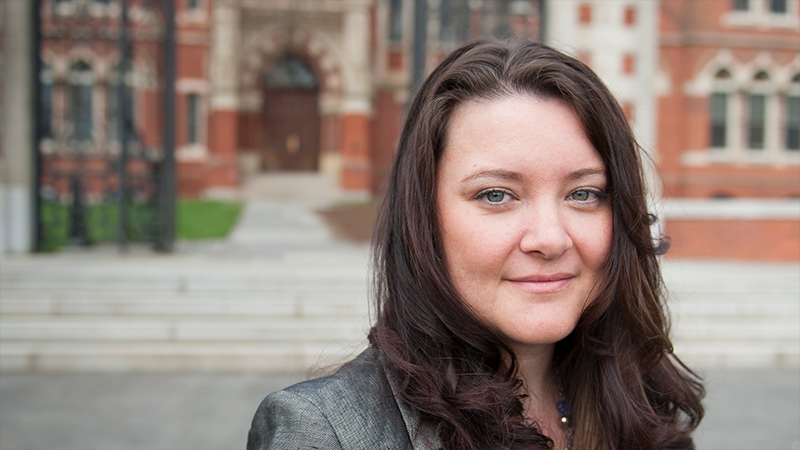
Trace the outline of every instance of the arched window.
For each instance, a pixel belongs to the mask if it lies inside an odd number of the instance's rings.
[[[70,137],[75,140],[84,141],[92,140],[93,135],[92,130],[93,120],[92,109],[93,99],[94,77],[91,66],[82,60],[72,65],[69,72],[68,79],[68,94],[67,119],[71,126],[71,130]]]
[[[747,136],[747,148],[751,150],[763,150],[765,147],[765,135],[768,98],[760,89],[753,89],[755,90],[747,95],[747,122],[746,126]],[[753,77],[754,86],[769,83],[771,76],[765,71],[760,69]]]
[[[765,131],[766,111],[766,96],[762,94],[749,94],[747,102],[748,113],[747,118],[747,144],[749,149],[754,150],[764,150]]]
[[[292,56],[284,59],[276,65],[274,69],[266,76],[266,85],[272,88],[300,88],[313,89],[317,87],[317,79],[314,73],[302,59]]]
[[[729,70],[725,68],[721,68],[715,75],[715,80],[728,80],[732,78],[732,76]]]
[[[723,87],[733,78],[730,72],[726,67],[718,70],[714,77],[716,87],[715,92],[711,93],[710,104],[710,147],[715,148],[724,148],[728,146],[728,141],[729,103],[731,94]]]
[[[727,118],[728,110],[727,106],[728,100],[728,94],[724,93],[713,93],[711,97],[711,148],[722,148],[726,147],[727,141],[726,137],[727,133]]]

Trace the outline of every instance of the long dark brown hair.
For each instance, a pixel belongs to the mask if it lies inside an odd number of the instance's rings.
[[[553,367],[572,410],[576,449],[693,449],[690,434],[701,421],[703,388],[698,377],[673,354],[662,291],[663,285],[657,258],[669,248],[666,239],[653,239],[650,227],[654,219],[647,209],[639,148],[618,103],[597,76],[584,64],[544,45],[527,42],[508,43],[482,39],[465,45],[448,56],[423,83],[408,110],[377,223],[373,247],[377,322],[369,334],[371,344],[382,351],[384,366],[399,379],[402,398],[421,412],[424,421],[435,428],[445,450],[518,448],[533,449],[551,448],[552,440],[542,434],[536,423],[524,419],[522,401],[525,396],[517,372],[517,362],[511,349],[476,317],[459,296],[447,270],[437,215],[436,173],[444,148],[448,123],[455,109],[466,101],[521,95],[561,101],[573,110],[605,164],[613,216],[613,242],[596,295],[582,315],[574,332],[556,344]]]

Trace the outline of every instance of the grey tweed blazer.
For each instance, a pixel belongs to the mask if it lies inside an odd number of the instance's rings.
[[[353,450],[381,449],[392,450],[435,450],[441,447],[433,429],[421,425],[419,412],[401,400],[397,393],[397,384],[391,374],[387,374],[380,362],[380,355],[377,350],[368,349],[333,375],[300,383],[269,395],[263,401],[255,414],[248,437],[247,450],[286,449]]]

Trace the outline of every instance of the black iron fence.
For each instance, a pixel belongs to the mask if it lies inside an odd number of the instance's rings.
[[[36,58],[39,76],[35,111],[37,127],[36,177],[37,187],[37,246],[40,251],[54,250],[67,245],[86,246],[103,242],[117,242],[122,250],[131,242],[151,242],[158,250],[171,251],[174,238],[174,77],[175,71],[174,6],[171,0],[38,0],[35,28],[36,36]]]

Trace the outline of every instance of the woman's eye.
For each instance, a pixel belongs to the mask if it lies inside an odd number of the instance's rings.
[[[478,193],[475,197],[475,199],[491,204],[495,205],[502,204],[506,203],[512,199],[512,194],[503,190],[493,189],[488,189]]]
[[[580,189],[575,191],[568,197],[572,200],[583,202],[589,201],[600,196],[598,193],[594,191],[586,189]]]
[[[494,203],[498,203],[504,200],[504,199],[506,195],[507,194],[501,191],[493,191],[486,193],[486,199],[490,202]]]

